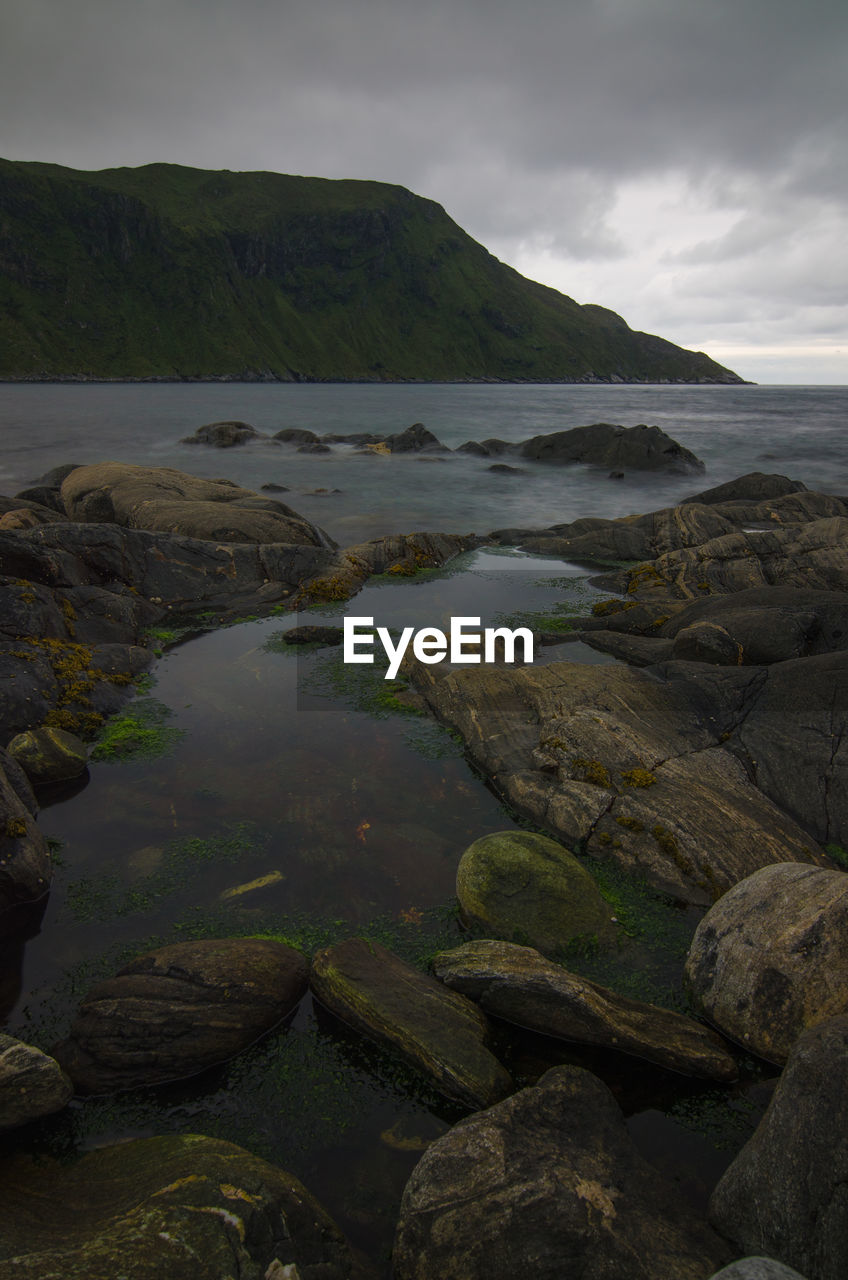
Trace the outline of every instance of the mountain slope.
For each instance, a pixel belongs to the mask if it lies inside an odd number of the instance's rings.
[[[439,205],[395,186],[374,182],[196,170],[168,164],[87,173],[45,164],[0,161],[0,377],[207,378],[257,377],[290,380],[463,380],[740,382],[738,377],[701,354],[683,350],[660,338],[632,331],[618,315],[599,306],[583,306],[503,265],[457,226]]]

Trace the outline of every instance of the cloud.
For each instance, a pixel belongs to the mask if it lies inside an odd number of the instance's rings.
[[[799,315],[818,316],[844,287],[836,229],[848,206],[848,100],[845,95],[848,6],[838,0],[617,0],[415,0],[190,0],[0,0],[4,25],[0,58],[0,155],[93,168],[166,160],[209,168],[264,169],[396,182],[437,200],[472,234],[500,257],[579,298],[611,305],[633,323],[683,342],[680,330],[711,332],[713,311],[724,297],[728,324],[797,303]],[[672,333],[661,327],[677,315]]]

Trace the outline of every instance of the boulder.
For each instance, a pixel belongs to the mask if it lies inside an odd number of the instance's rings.
[[[795,1043],[768,1108],[757,1130],[719,1181],[710,1202],[710,1217],[719,1230],[745,1251],[767,1254],[797,1269],[811,1280],[841,1280],[848,1272],[848,1094],[844,1085],[848,1074],[848,1016],[843,1015],[808,1029]]]
[[[249,424],[239,421],[223,421],[202,425],[190,436],[183,439],[180,443],[210,445],[217,448],[229,448],[241,445],[258,438],[263,438],[259,432]]]
[[[34,786],[78,777],[87,768],[87,750],[85,744],[76,735],[55,727],[42,726],[14,736],[7,745],[7,750],[18,762]]]
[[[127,1280],[220,1280],[224,1277],[260,1280],[349,1280],[354,1268],[350,1251],[338,1228],[311,1194],[292,1176],[231,1143],[190,1135],[145,1138],[96,1149],[72,1164],[19,1154],[0,1162],[0,1277],[4,1280],[44,1280],[47,1276],[73,1280],[123,1277]]]
[[[771,1258],[753,1256],[738,1260],[713,1275],[709,1280],[806,1280],[797,1271]]]
[[[310,430],[301,428],[285,428],[273,434],[273,438],[284,443],[297,444],[305,444],[318,442],[319,438],[316,433]]]
[[[629,1054],[692,1077],[729,1082],[737,1077],[736,1063],[719,1036],[689,1017],[619,995],[546,959],[536,950],[503,942],[479,940],[436,955],[431,963],[436,978],[479,1004],[486,1013],[538,1033],[577,1043],[600,1046]]]
[[[698,493],[686,499],[687,503],[713,504],[739,501],[747,503],[770,500],[794,493],[806,491],[806,486],[799,481],[795,481],[781,475],[753,472]]]
[[[534,437],[519,444],[516,448],[520,456],[540,461],[560,463],[580,462],[614,469],[659,470],[682,474],[704,470],[703,462],[656,426],[641,425],[630,428],[604,423],[590,425]]]
[[[509,1280],[532,1275],[535,1280],[563,1280],[567,1276],[591,1276],[593,1280],[702,1280],[729,1258],[727,1246],[681,1199],[675,1187],[637,1153],[613,1096],[598,1079],[580,1068],[564,1066],[548,1071],[537,1085],[461,1122],[429,1147],[414,1170],[403,1195],[393,1255],[395,1280]]]
[[[441,1092],[475,1109],[503,1098],[513,1088],[509,1075],[485,1046],[490,1031],[486,1018],[472,1002],[446,988],[432,978],[415,970],[377,943],[353,938],[315,953],[310,981],[315,998],[350,1026],[379,1041],[390,1045],[427,1075]]]
[[[6,1034],[0,1034],[0,1129],[10,1129],[51,1114],[63,1108],[73,1096],[73,1086],[56,1061],[38,1049]]]
[[[385,442],[393,453],[418,452],[424,451],[433,452],[446,452],[450,451],[421,423],[415,423],[401,432],[385,437]]]
[[[842,872],[788,863],[763,868],[729,890],[706,914],[697,928],[686,960],[685,977],[694,1003],[704,1016],[728,1036],[770,1062],[784,1063],[801,1032],[848,1009],[848,876]]]
[[[464,921],[497,938],[524,942],[545,952],[553,952],[577,939],[611,940],[615,930],[611,923],[612,911],[589,873],[570,850],[546,837],[517,829],[484,836],[465,849],[457,871],[456,888]]]
[[[295,1006],[306,989],[308,966],[304,958],[290,947],[267,939],[234,938],[174,944],[135,958],[114,977],[98,984],[88,992],[70,1029],[69,1036],[52,1051],[80,1094],[97,1094],[189,1076],[232,1057],[282,1020]]]
[[[79,467],[62,482],[61,495],[70,519],[79,522],[114,523],[127,528],[157,531],[226,543],[294,543],[318,546],[332,545],[326,535],[280,501],[258,495],[227,480],[206,480],[169,468],[148,468],[124,463],[108,462]]]

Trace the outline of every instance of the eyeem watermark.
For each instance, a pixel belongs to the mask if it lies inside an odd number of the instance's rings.
[[[486,628],[480,631],[481,621],[479,617],[451,617],[449,634],[437,628],[427,627],[416,630],[412,626],[404,627],[396,644],[387,627],[374,627],[374,617],[345,617],[343,625],[343,659],[345,663],[374,664],[376,641],[381,644],[389,663],[384,679],[395,679],[411,641],[413,654],[421,663],[432,664],[448,659],[453,664],[493,663],[499,659],[514,664],[516,648],[520,640],[523,650],[522,662],[533,663],[534,637],[530,628]],[[499,644],[503,652],[497,654]]]

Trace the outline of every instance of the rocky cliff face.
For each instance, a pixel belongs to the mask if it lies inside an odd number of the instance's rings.
[[[655,336],[632,332],[620,317],[600,306],[586,306],[520,276],[463,233],[439,205],[387,184],[253,174],[212,173],[167,165],[84,173],[51,165],[0,162],[0,376],[8,378],[72,377],[263,378],[291,380],[519,380],[736,382],[740,379],[702,354],[685,351]]]

